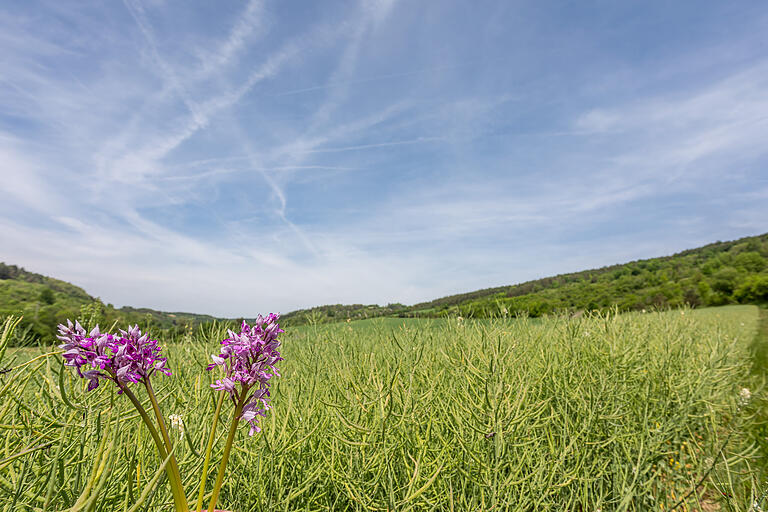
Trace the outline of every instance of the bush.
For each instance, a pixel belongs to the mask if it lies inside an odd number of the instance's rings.
[[[745,252],[738,255],[734,258],[734,266],[744,271],[751,272],[761,272],[766,266],[766,261],[758,252]]]
[[[717,271],[713,276],[712,288],[716,291],[726,295],[730,295],[736,287],[739,278],[739,274],[737,270],[731,267],[724,267]]]
[[[42,303],[50,305],[54,304],[56,300],[54,294],[50,288],[44,288],[39,295],[39,299]]]
[[[734,296],[738,301],[743,303],[748,302],[764,302],[768,301],[768,275],[754,275],[745,279],[734,292]]]

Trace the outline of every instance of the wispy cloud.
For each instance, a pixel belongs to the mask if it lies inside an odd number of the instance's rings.
[[[238,17],[228,36],[211,51],[205,48],[198,49],[202,66],[195,72],[195,79],[206,78],[236,62],[237,56],[247,50],[249,43],[258,36],[265,34],[268,24],[265,19],[266,11],[263,0],[251,0]]]
[[[410,4],[382,1],[288,4],[267,0],[217,6],[124,0],[123,4],[14,3],[0,6],[0,259],[73,281],[109,302],[234,316],[337,302],[414,302],[445,294],[682,249],[690,245],[752,233],[768,215],[764,200],[768,103],[768,62],[756,51],[766,36],[746,29],[765,19],[745,8],[725,17],[713,6],[699,8],[701,29],[685,38],[661,32],[651,39],[613,7],[594,12],[577,28],[557,10],[521,8],[511,13],[503,2],[469,9],[459,3]],[[636,26],[653,26],[660,15],[676,17],[682,30],[692,30],[684,8],[655,12],[652,6]],[[740,27],[741,39],[692,40],[724,24]],[[622,40],[617,42],[608,26],[621,28]],[[648,61],[635,54],[644,47]]]
[[[695,180],[712,173],[732,172],[720,159],[725,158],[729,167],[765,156],[766,150],[764,134],[768,128],[768,62],[759,62],[732,75],[701,84],[695,84],[688,89],[641,99],[622,106],[592,109],[580,116],[575,123],[576,129],[585,129],[602,144],[617,148],[609,153],[609,165],[628,177],[641,178],[653,178],[663,187],[676,180]]]

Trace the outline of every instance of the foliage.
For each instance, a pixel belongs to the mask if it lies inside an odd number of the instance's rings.
[[[84,290],[69,283],[27,271],[20,267],[0,263],[0,319],[11,315],[24,317],[15,336],[10,341],[11,346],[18,346],[23,343],[28,343],[32,337],[34,342],[51,343],[55,338],[57,325],[68,318],[90,318],[90,328],[98,324],[108,327],[114,323],[122,325],[131,324],[139,324],[144,328],[163,332],[170,337],[182,336],[188,327],[195,327],[201,323],[215,320],[212,316],[187,313],[167,313],[145,308],[135,308],[129,307],[115,308],[111,304],[105,305],[102,301],[87,294]]]
[[[421,317],[457,316],[479,318],[522,315],[534,317],[555,313],[580,314],[584,311],[606,311],[616,306],[623,311],[687,306],[696,307],[743,303],[768,304],[765,286],[768,276],[768,234],[726,242],[718,242],[670,256],[643,260],[535,280],[516,285],[485,289],[438,299],[410,306],[325,306],[289,313],[283,317],[287,324],[318,323],[383,316]]]
[[[50,305],[54,304],[56,300],[54,295],[51,289],[46,287],[41,292],[39,296],[39,301],[44,304]]]
[[[673,255],[545,278],[516,285],[479,290],[409,306],[397,303],[385,305],[327,305],[283,314],[281,322],[287,326],[320,324],[383,317],[450,317],[485,318],[523,315],[534,317],[560,313],[577,315],[587,311],[606,311],[616,306],[622,311],[688,306],[692,307],[715,306],[738,303],[767,304],[768,298],[765,288],[768,277],[768,234],[726,242],[719,242]],[[191,328],[215,320],[212,316],[187,313],[167,313],[145,308],[114,307],[88,295],[85,291],[70,284],[0,263],[0,318],[9,315],[24,315],[23,326],[45,343],[54,338],[56,325],[67,318],[79,318],[83,307],[91,308],[102,325],[137,323],[145,330],[162,331],[168,339],[182,339]],[[56,302],[48,304],[41,298],[46,288],[51,289]]]
[[[713,467],[684,508],[746,510],[758,494],[764,460],[754,444],[755,412],[763,403],[764,389],[749,374],[749,343],[757,329],[757,308],[743,306],[696,311],[588,315],[578,318],[467,320],[376,319],[350,323],[298,327],[284,334],[282,378],[275,386],[274,412],[262,422],[263,434],[250,439],[242,429],[231,457],[231,475],[220,502],[239,512],[266,510],[619,510],[667,510]],[[130,409],[109,387],[86,394],[84,383],[53,358],[33,358],[35,351],[17,349],[14,357],[32,358],[25,368],[7,374],[1,384],[8,390],[0,399],[3,422],[0,432],[0,510],[59,510],[126,511],[143,496],[145,510],[169,510],[170,493],[156,481],[160,465],[147,434],[132,421],[119,421]],[[209,387],[214,376],[203,371],[226,326],[216,323],[203,326],[192,335],[195,342],[167,346],[165,351],[176,378],[165,381],[157,393],[164,413],[183,416],[184,432],[172,433],[180,443],[175,451],[185,474],[199,471],[207,434],[204,418],[215,406],[215,393]],[[740,403],[739,388],[749,386],[756,404]],[[216,451],[221,452],[225,425],[221,425]]]
[[[285,325],[290,325],[313,324],[334,322],[350,320],[361,320],[369,318],[374,318],[382,316],[394,316],[408,311],[407,307],[398,303],[385,306],[356,304],[348,305],[340,305],[342,304],[320,306],[308,309],[299,310],[282,315],[282,320]]]
[[[734,292],[734,297],[740,302],[746,303],[751,302],[768,302],[768,275],[754,275],[744,278]]]
[[[10,316],[3,321],[0,328],[0,365],[2,365],[9,343],[13,336],[13,334],[21,319],[22,318]]]

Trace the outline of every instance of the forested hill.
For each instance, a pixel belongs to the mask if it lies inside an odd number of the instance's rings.
[[[17,330],[15,344],[44,342],[49,343],[55,341],[56,325],[68,319],[89,318],[103,326],[110,326],[116,321],[122,326],[137,323],[146,328],[165,331],[170,334],[180,334],[202,322],[213,320],[212,316],[187,313],[168,313],[145,308],[135,308],[129,307],[115,308],[110,304],[105,304],[99,299],[91,296],[82,289],[70,283],[28,271],[20,267],[0,263],[0,319],[9,315],[20,315],[24,316],[21,326]]]
[[[637,310],[654,307],[675,307],[687,304],[693,307],[722,305],[732,303],[768,303],[768,233],[728,242],[718,242],[672,255],[549,277],[519,284],[479,290],[450,296],[410,306],[392,304],[387,306],[367,305],[342,306],[337,304],[292,312],[283,317],[287,324],[317,323],[381,316],[420,317],[437,317],[451,315],[470,317],[527,314],[534,317],[557,312],[570,313],[616,307],[622,310]]]
[[[401,304],[377,305],[331,305],[296,311],[283,315],[281,323],[287,326],[309,323],[324,323],[383,316],[422,317],[460,316],[478,318],[524,314],[534,317],[556,313],[572,314],[581,311],[617,307],[621,310],[637,310],[654,307],[713,306],[734,303],[768,304],[768,233],[729,242],[718,242],[672,255],[550,277],[513,285],[479,290],[409,306]],[[19,341],[53,341],[57,324],[68,318],[91,318],[102,325],[137,323],[155,333],[162,330],[166,339],[182,335],[199,324],[214,320],[213,316],[188,313],[169,313],[143,308],[116,308],[93,297],[75,285],[28,271],[16,266],[0,263],[0,318],[10,315],[24,315]]]

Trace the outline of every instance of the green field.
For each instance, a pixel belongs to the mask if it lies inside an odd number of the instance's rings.
[[[273,385],[273,409],[262,423],[263,432],[250,439],[241,427],[220,503],[237,512],[271,510],[526,510],[668,510],[693,489],[678,510],[747,510],[765,487],[766,440],[763,380],[765,346],[760,343],[760,310],[752,305],[721,308],[567,318],[474,320],[384,319],[291,328],[283,337],[282,377]],[[2,376],[0,388],[0,510],[128,510],[146,489],[159,464],[150,437],[127,402],[105,383],[95,392],[85,394],[85,384],[55,357],[39,358]],[[193,496],[214,396],[208,386],[214,376],[203,371],[224,332],[206,325],[183,342],[165,348],[175,376],[153,379],[165,414],[181,414],[187,427],[177,452],[188,495]],[[141,510],[172,510],[170,493],[162,480]],[[9,350],[1,366],[18,365],[46,351],[42,349]],[[738,392],[745,386],[752,390],[751,402],[741,405]],[[218,435],[226,436],[226,417]]]

